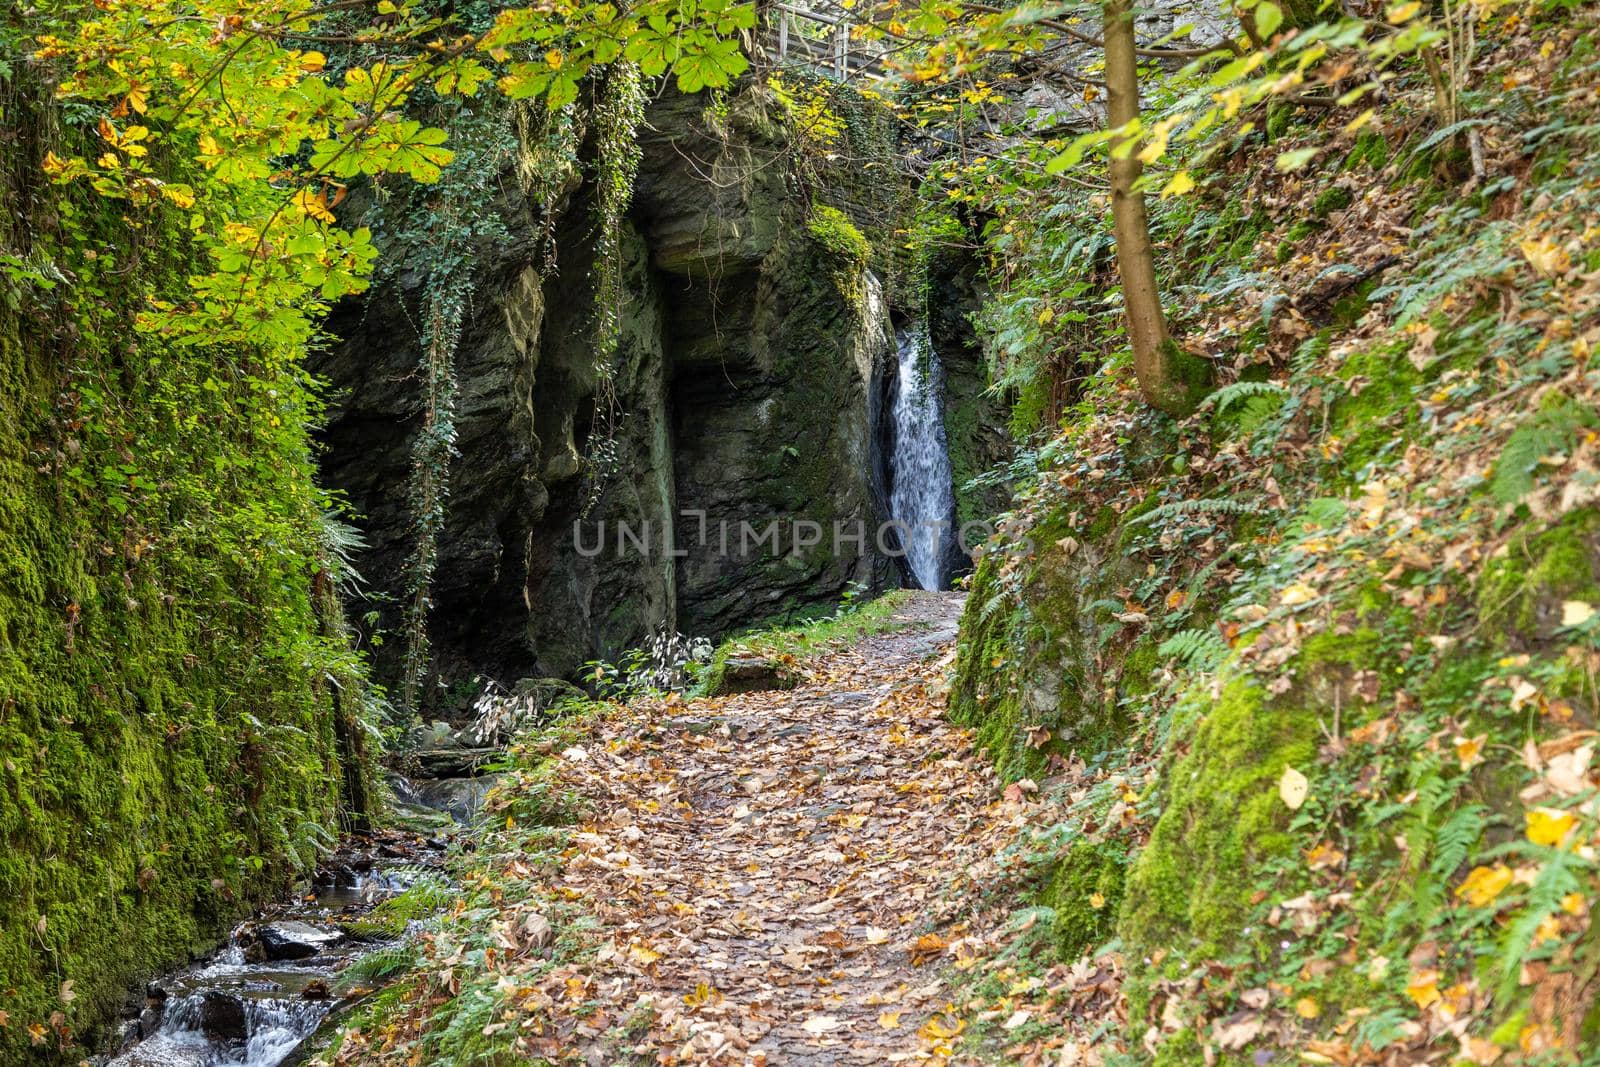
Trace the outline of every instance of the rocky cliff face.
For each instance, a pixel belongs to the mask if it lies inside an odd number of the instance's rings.
[[[612,658],[660,625],[711,635],[837,598],[852,582],[878,588],[898,583],[894,563],[872,542],[885,512],[871,454],[879,383],[893,360],[887,298],[875,272],[869,220],[815,204],[793,165],[793,145],[761,95],[749,90],[713,121],[704,116],[705,101],[669,95],[651,106],[640,134],[643,157],[622,242],[621,334],[611,379],[602,383],[594,359],[596,233],[591,189],[570,188],[559,208],[553,265],[541,253],[539,207],[513,185],[496,206],[513,236],[482,255],[481,282],[458,349],[458,447],[430,626],[439,677],[467,689],[473,676],[570,675],[589,658]],[[404,489],[418,410],[416,313],[421,279],[404,279],[337,317],[333,329],[343,340],[317,368],[333,384],[334,402],[326,432],[325,477],[347,494],[369,543],[361,563],[382,628],[398,626],[398,590],[413,535]]]

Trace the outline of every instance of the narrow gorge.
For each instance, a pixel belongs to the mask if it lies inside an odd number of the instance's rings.
[[[805,163],[776,98],[747,87],[712,116],[701,99],[669,93],[647,106],[638,136],[643,154],[619,242],[618,341],[614,367],[595,367],[599,245],[593,187],[575,177],[554,206],[535,203],[509,166],[493,209],[506,221],[511,236],[477,252],[482,264],[456,362],[460,386],[449,507],[429,616],[440,709],[460,716],[487,678],[508,686],[525,677],[572,678],[586,661],[614,660],[661,628],[714,639],[757,624],[801,617],[852,589],[869,594],[905,585],[938,588],[971,565],[955,544],[955,477],[944,444],[947,431],[986,469],[1004,455],[1005,413],[983,390],[988,374],[975,338],[946,332],[936,355],[923,321],[929,283],[892,239],[907,190],[892,171],[898,141],[891,119],[862,104],[837,145],[838,162]],[[404,290],[378,288],[337,312],[329,326],[340,340],[316,365],[332,387],[322,466],[329,484],[346,497],[367,545],[355,562],[370,584],[375,629],[397,633],[413,524],[405,492],[417,425],[420,294]],[[941,360],[977,386],[946,400]],[[904,547],[894,522],[943,524]],[[975,278],[952,276],[947,287],[972,286]]]
[[[997,4],[960,0],[55,0],[0,13],[0,1065],[22,1067],[808,1067],[889,1063],[1022,1067],[1592,1067],[1600,1056],[1600,427],[1600,8],[1556,0]]]

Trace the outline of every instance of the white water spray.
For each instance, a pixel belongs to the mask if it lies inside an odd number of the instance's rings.
[[[891,465],[890,510],[906,538],[907,562],[920,588],[933,590],[944,588],[946,547],[953,536],[954,501],[951,470],[941,402],[941,367],[924,325],[918,323],[897,332],[898,386],[892,407],[894,441]]]

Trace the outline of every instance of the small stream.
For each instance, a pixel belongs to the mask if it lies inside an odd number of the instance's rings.
[[[274,1067],[297,1062],[311,1038],[354,1002],[339,989],[340,975],[351,963],[368,954],[395,946],[398,941],[351,934],[346,927],[441,862],[445,841],[397,830],[352,837],[317,873],[303,897],[270,908],[234,929],[226,944],[205,959],[148,983],[142,1008],[125,1016],[119,1049],[95,1061],[105,1067]]]

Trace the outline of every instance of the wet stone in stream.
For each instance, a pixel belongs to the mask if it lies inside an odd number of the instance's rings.
[[[123,1049],[99,1061],[106,1067],[275,1067],[289,1062],[340,1010],[346,1001],[338,990],[338,974],[361,956],[393,945],[395,941],[347,935],[345,927],[364,918],[378,904],[405,888],[423,868],[439,865],[444,841],[382,830],[354,842],[332,858],[307,895],[237,928],[226,946],[203,961],[152,983],[128,1011]]]

